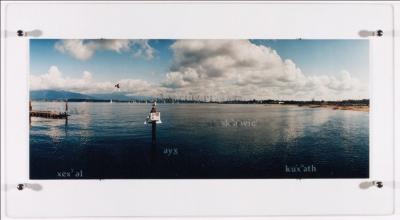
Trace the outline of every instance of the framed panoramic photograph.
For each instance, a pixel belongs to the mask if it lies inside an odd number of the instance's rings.
[[[197,178],[202,179],[251,178],[369,178],[369,40],[269,40],[265,39],[237,40],[210,39],[206,40],[190,40],[66,39],[30,39],[30,179],[128,179],[147,178],[151,179],[170,178],[174,179]],[[157,112],[159,118],[149,118]]]
[[[385,216],[395,214],[397,193],[395,187],[398,157],[395,147],[395,66],[396,14],[391,4],[353,3],[334,3],[198,2],[123,2],[21,3],[2,5],[2,18],[1,143],[2,218],[65,218],[122,217],[299,216]]]

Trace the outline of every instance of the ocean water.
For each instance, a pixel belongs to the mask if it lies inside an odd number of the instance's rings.
[[[156,107],[161,113],[162,124],[157,124],[156,143],[152,142],[151,125],[144,124],[144,120],[151,108],[151,104],[115,103],[69,103],[69,112],[71,116],[67,120],[59,119],[32,118],[30,129],[30,179],[158,179],[213,178],[217,179],[234,178],[367,178],[369,174],[369,113],[353,111],[283,105],[241,104],[160,104]],[[33,110],[49,110],[64,111],[64,102],[32,102]]]

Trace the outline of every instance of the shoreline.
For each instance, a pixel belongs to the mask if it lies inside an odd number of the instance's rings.
[[[318,108],[328,108],[332,110],[347,110],[363,112],[369,112],[369,106],[365,105],[348,105],[344,106],[338,105],[297,105],[300,107]]]
[[[346,105],[324,104],[309,104],[311,103],[306,104],[284,103],[285,104],[271,103],[218,103],[158,103],[161,104],[171,104],[175,105],[190,104],[196,104],[194,105],[201,104],[229,104],[233,105],[238,104],[255,105],[269,105],[274,106],[272,105],[281,106],[295,106],[299,107],[318,108],[328,108],[332,110],[346,110],[364,112],[369,112],[369,105]],[[136,102],[134,103],[126,101],[115,101],[115,103],[137,104],[148,104],[150,103],[140,102]],[[62,103],[66,101],[55,100],[51,101],[49,101],[39,100],[35,100],[31,102],[55,102]],[[109,101],[90,101],[87,103],[109,103]],[[81,101],[67,101],[70,103],[85,103],[87,102]]]

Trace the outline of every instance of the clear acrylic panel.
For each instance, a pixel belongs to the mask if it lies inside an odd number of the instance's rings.
[[[393,7],[387,4],[308,4],[234,3],[122,3],[108,4],[104,3],[10,4],[6,8],[5,68],[3,93],[5,106],[5,146],[2,151],[5,174],[6,212],[9,217],[71,217],[94,216],[240,216],[287,215],[386,215],[394,212],[394,124],[393,19]],[[45,42],[52,42],[61,39],[247,39],[270,40],[269,44],[287,41],[341,41],[349,43],[367,42],[368,67],[362,67],[368,71],[369,117],[368,169],[367,174],[333,177],[321,176],[293,178],[280,178],[264,176],[248,176],[244,179],[226,176],[191,178],[168,179],[150,178],[108,178],[80,179],[32,178],[30,151],[29,97],[32,84],[32,57],[32,46],[41,39]],[[337,86],[343,89],[352,81],[346,72],[339,77],[344,83]],[[17,37],[17,30],[24,30],[27,36]],[[24,184],[24,190],[17,190],[18,184]],[[355,137],[337,136],[351,140]],[[382,182],[383,187],[379,189],[377,182]],[[346,54],[337,53],[338,59]],[[65,54],[69,48],[63,47]],[[161,111],[161,119],[166,116]],[[352,53],[344,49],[343,53]],[[354,63],[359,61],[354,56]],[[228,160],[222,157],[218,160]]]

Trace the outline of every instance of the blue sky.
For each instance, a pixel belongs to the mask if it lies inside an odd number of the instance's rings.
[[[31,74],[38,75],[48,72],[50,66],[55,65],[65,73],[72,77],[77,77],[81,75],[84,70],[95,72],[98,80],[112,80],[117,81],[124,78],[141,78],[151,80],[168,71],[168,68],[171,62],[171,52],[168,47],[171,45],[172,41],[168,40],[154,40],[149,43],[157,50],[155,59],[148,60],[141,58],[136,58],[129,52],[118,53],[106,50],[97,52],[90,60],[80,60],[56,50],[54,46],[58,40],[49,39],[47,40],[31,40],[30,45],[30,56]]]
[[[302,69],[305,74],[314,75],[326,74],[331,75],[337,74],[341,70],[345,69],[361,79],[368,80],[369,70],[369,44],[368,40],[260,40],[254,40],[255,43],[265,45],[275,49],[282,58],[292,60]]]
[[[358,84],[363,84],[364,90],[368,83],[369,69],[369,40],[250,40],[236,45],[234,39],[227,42],[216,43],[212,41],[202,44],[202,48],[193,50],[193,46],[204,42],[200,40],[187,42],[178,42],[174,40],[142,40],[138,42],[123,40],[111,40],[105,43],[101,41],[79,40],[33,39],[30,42],[30,66],[31,76],[36,77],[34,82],[45,84],[46,76],[49,72],[50,67],[55,67],[62,75],[63,83],[67,79],[80,79],[85,71],[89,73],[95,83],[102,82],[116,83],[122,80],[141,80],[145,83],[157,84],[162,92],[199,92],[199,89],[188,91],[188,87],[198,87],[201,80],[205,86],[209,82],[216,82],[223,77],[232,81],[240,78],[241,82],[230,84],[247,86],[247,90],[258,83],[250,80],[242,80],[243,76],[255,79],[261,77],[270,88],[268,91],[258,91],[271,96],[271,92],[277,92],[277,83],[272,86],[267,81],[279,81],[278,77],[273,77],[273,74],[279,75],[279,69],[283,70],[290,66],[283,61],[290,59],[301,71],[301,75],[296,78],[305,81],[301,84],[314,83],[316,76],[326,88],[325,93],[329,93],[328,89],[335,89],[334,93],[338,93],[339,88],[349,89],[346,81],[356,80]],[[248,58],[240,58],[241,53],[246,54],[248,52],[252,54],[251,63],[256,63],[253,72],[251,68],[239,66],[236,70],[231,67],[223,69],[218,62],[212,63],[213,55],[216,60],[223,58],[228,63],[241,63],[238,61]],[[275,50],[276,56],[284,62],[277,61],[274,53],[255,55],[262,52],[261,46]],[[269,72],[261,73],[263,69],[256,69],[270,62],[275,72]],[[211,72],[217,69],[217,78],[202,72],[207,70]],[[293,73],[283,73],[287,79],[293,80],[292,74],[297,74],[293,69]],[[173,65],[183,67],[178,69],[178,73],[170,73]],[[183,56],[194,56],[196,63],[192,63]],[[47,86],[39,88],[58,89],[48,81]],[[351,79],[340,77],[343,72],[349,73]],[[365,90],[363,95],[359,92],[353,96],[368,96]],[[190,71],[194,72],[194,78],[187,77]],[[135,89],[126,89],[133,94],[138,93]],[[338,78],[327,82],[325,77]],[[260,76],[252,74],[256,71],[260,72]],[[227,53],[223,48],[218,50],[214,48],[226,47]],[[294,83],[290,82],[286,85],[293,87]],[[179,59],[173,55],[182,55]],[[280,80],[281,84],[289,80]],[[246,51],[249,46],[256,46]],[[302,96],[304,92],[297,95]],[[66,89],[61,86],[59,89]],[[341,98],[342,94],[336,97]],[[172,71],[176,72],[176,68]]]

